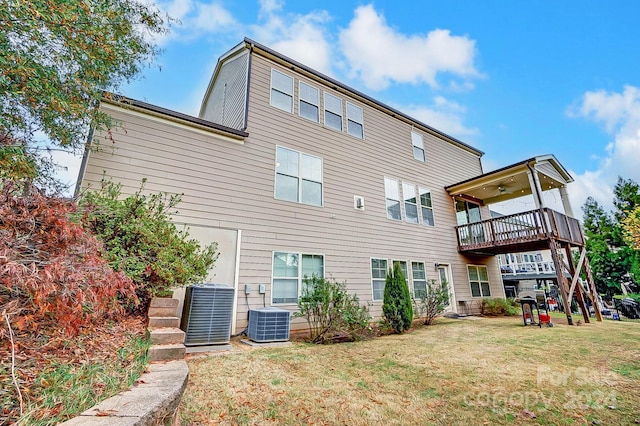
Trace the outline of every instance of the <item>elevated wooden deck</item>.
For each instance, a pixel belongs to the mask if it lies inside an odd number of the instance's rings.
[[[548,208],[539,209],[495,218],[479,222],[457,226],[458,250],[464,253],[491,255],[507,253],[549,249],[550,237],[561,243],[580,247],[584,246],[584,239],[578,220]]]

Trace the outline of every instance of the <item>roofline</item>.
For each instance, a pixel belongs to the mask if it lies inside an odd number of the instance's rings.
[[[168,117],[174,120],[190,125],[194,125],[201,128],[236,139],[243,139],[249,136],[249,133],[222,125],[196,117],[134,99],[125,97],[121,95],[115,94],[108,92],[104,92],[101,102],[125,108],[132,108],[146,111],[158,116],[164,117]]]
[[[529,164],[538,162],[542,160],[548,160],[553,163],[556,168],[566,179],[568,183],[575,181],[553,154],[547,154],[530,158],[492,171],[479,175],[451,185],[445,186],[445,190],[448,190],[453,187],[465,184],[466,183],[506,171],[510,169]]]
[[[415,125],[427,132],[443,138],[465,150],[481,157],[485,153],[477,149],[414,118],[367,95],[309,67],[282,54],[249,38],[244,37],[244,46],[252,51],[257,51],[267,58],[274,59],[282,63],[288,64],[289,68],[300,71],[312,78],[326,82],[335,89],[339,89],[352,95],[362,101],[394,117],[402,119],[410,124]],[[221,62],[234,54],[240,49],[240,44],[221,56],[214,74],[217,73]],[[205,95],[205,99],[210,89],[210,87]],[[213,82],[214,78],[210,81]]]

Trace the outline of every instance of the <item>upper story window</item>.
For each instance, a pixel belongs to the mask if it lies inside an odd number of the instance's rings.
[[[313,276],[324,277],[324,256],[315,254],[308,254],[284,252],[273,252],[272,297],[272,303],[276,304],[283,303],[297,303],[299,297],[303,289],[305,277],[311,277]]]
[[[471,292],[473,297],[490,297],[490,285],[487,271],[487,267],[482,265],[467,265],[468,270],[469,280],[471,288]]]
[[[419,186],[419,201],[421,209],[422,217],[422,221],[423,225],[428,226],[435,226],[434,219],[433,207],[432,205],[431,194],[429,190]]]
[[[337,97],[325,92],[324,95],[324,105],[325,125],[338,131],[342,131],[343,127],[342,120],[343,113],[342,106],[342,100]]]
[[[416,193],[416,187],[412,184],[404,182],[402,184],[405,209],[405,218],[406,222],[410,223],[419,224],[418,207]]]
[[[415,159],[420,161],[425,162],[426,156],[425,158],[425,153],[423,139],[422,135],[412,131],[411,136],[413,148],[413,154]]]
[[[348,102],[346,102],[347,120],[347,132],[351,135],[363,139],[363,110],[362,108]]]
[[[300,81],[299,84],[299,115],[304,118],[308,119],[315,122],[319,122],[319,89]]]
[[[281,147],[277,147],[276,152],[276,168],[275,191],[275,198],[290,201],[319,206],[322,206],[323,164],[321,158],[302,153],[297,151]]]
[[[271,105],[278,108],[291,113],[293,112],[293,86],[294,82],[293,78],[274,69],[272,69],[271,76],[271,99],[270,101]]]
[[[398,181],[388,178],[384,178],[385,186],[385,194],[386,202],[387,218],[395,220],[402,220],[401,213],[399,186]]]

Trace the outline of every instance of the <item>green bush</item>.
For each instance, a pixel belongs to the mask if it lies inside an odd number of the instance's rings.
[[[145,313],[151,297],[169,295],[171,289],[197,282],[205,277],[217,258],[216,243],[202,248],[197,240],[189,238],[188,230],[179,230],[171,220],[176,206],[180,201],[181,196],[162,193],[147,195],[142,194],[145,181],[134,195],[121,199],[121,185],[103,180],[101,189],[97,191],[89,191],[80,198],[79,203],[83,212],[81,219],[83,225],[98,237],[104,244],[104,255],[112,268],[118,271],[122,271],[133,280],[137,287],[136,291],[142,303],[140,310]]]
[[[483,298],[480,303],[480,311],[481,315],[494,316],[511,316],[519,314],[517,306],[513,300],[514,299],[492,298]]]
[[[424,325],[430,325],[435,318],[443,312],[450,302],[449,287],[446,280],[439,283],[435,280],[427,280],[426,287],[426,291],[423,296],[414,300],[415,308],[418,317],[424,318]]]
[[[315,276],[304,278],[304,291],[298,302],[299,312],[294,313],[294,317],[304,317],[308,322],[310,333],[310,340],[314,343],[327,343],[339,341],[350,341],[355,340],[362,336],[364,331],[369,325],[371,319],[365,306],[361,306],[357,296],[349,294],[346,290],[346,284]]]
[[[403,272],[398,263],[395,263],[393,268],[388,271],[385,284],[383,304],[383,314],[384,318],[391,328],[398,334],[402,333],[410,328],[412,323],[413,317],[412,301],[408,286]]]

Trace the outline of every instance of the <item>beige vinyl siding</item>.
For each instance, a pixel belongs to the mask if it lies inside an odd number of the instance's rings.
[[[466,259],[457,252],[455,231],[456,219],[452,200],[444,190],[444,186],[481,174],[479,156],[422,131],[427,162],[416,161],[413,157],[410,125],[321,84],[304,78],[257,55],[252,55],[247,130],[249,135],[242,145],[174,126],[134,116],[122,111],[113,114],[126,128],[114,131],[114,144],[105,141],[103,152],[90,154],[83,186],[98,184],[104,171],[115,180],[124,182],[126,193],[137,191],[141,178],[147,177],[147,191],[165,191],[184,194],[176,221],[241,230],[237,330],[246,325],[248,307],[257,308],[263,306],[263,297],[257,293],[257,284],[267,284],[266,305],[271,303],[272,251],[324,254],[325,276],[347,282],[349,290],[357,293],[364,304],[372,299],[370,259],[377,258],[424,262],[427,279],[437,279],[434,262],[450,264],[457,299],[471,299],[466,264],[489,264],[492,296],[502,295],[501,282],[496,260],[492,258]],[[276,145],[323,158],[323,206],[319,207],[274,199]],[[323,108],[322,92],[326,91],[363,108],[364,140],[325,127],[298,116],[298,79],[320,89],[320,112]],[[384,176],[431,189],[435,228],[386,219]],[[293,113],[287,113],[269,105],[271,67],[295,78]],[[365,197],[365,210],[353,208],[353,195]],[[374,302],[370,312],[375,316],[380,316],[382,302]],[[244,284],[251,284],[254,289],[245,304]],[[305,323],[298,319],[293,327],[304,327]]]

